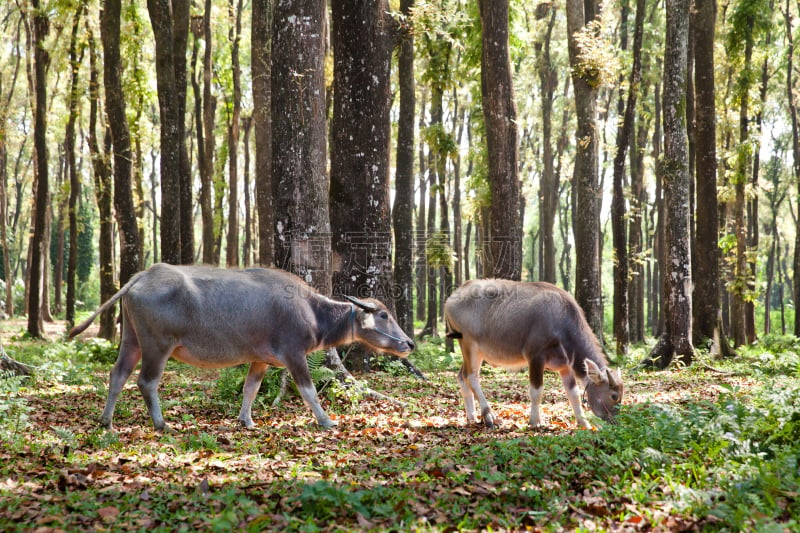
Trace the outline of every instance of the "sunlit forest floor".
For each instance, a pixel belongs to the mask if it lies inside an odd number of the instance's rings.
[[[190,530],[560,531],[800,531],[800,473],[800,359],[791,344],[774,353],[763,347],[749,351],[735,361],[702,360],[693,367],[648,373],[635,369],[636,353],[623,369],[626,389],[619,423],[611,426],[592,416],[594,431],[578,430],[557,375],[548,375],[542,406],[546,427],[528,429],[527,375],[483,367],[483,386],[501,424],[494,430],[466,424],[460,392],[454,376],[461,357],[446,353],[441,341],[424,342],[411,358],[427,374],[426,382],[412,377],[399,364],[385,360],[381,370],[356,377],[396,401],[365,398],[334,383],[320,384],[322,405],[339,424],[329,431],[319,429],[298,395],[291,393],[272,407],[279,380],[270,373],[254,408],[255,430],[237,427],[243,369],[206,371],[170,361],[161,386],[162,409],[172,432],[155,434],[133,377],[116,406],[115,431],[104,431],[96,424],[105,401],[107,375],[116,349],[108,343],[30,343],[6,322],[3,340],[9,355],[37,367],[35,379],[0,378],[0,530],[72,531],[77,530]],[[64,325],[47,332],[58,340]]]

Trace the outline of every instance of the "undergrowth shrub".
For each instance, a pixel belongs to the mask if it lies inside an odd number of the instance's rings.
[[[241,365],[223,369],[216,383],[216,389],[219,399],[228,402],[236,403],[241,401],[242,390],[250,365]],[[263,405],[271,403],[279,394],[284,373],[289,371],[284,368],[269,367],[264,377],[255,402]],[[314,352],[307,357],[312,380],[317,390],[321,392],[327,388],[332,381],[336,381],[334,371],[324,365],[325,357],[325,352]],[[296,392],[296,388],[290,375],[286,375],[289,384],[287,390]]]
[[[441,337],[425,337],[421,342],[417,343],[417,347],[414,353],[414,360],[416,365],[424,372],[432,372],[446,370],[451,370],[458,367],[461,362],[461,355],[456,342],[456,353],[448,352],[446,348],[445,339]]]
[[[29,414],[32,410],[27,401],[20,393],[24,383],[30,379],[24,376],[18,376],[8,371],[0,371],[0,440],[7,442],[10,448],[16,448],[24,442],[25,431],[28,426]]]
[[[737,388],[727,386],[716,402],[701,402],[684,405],[644,404],[628,406],[620,413],[618,425],[604,425],[593,437],[601,454],[591,461],[596,475],[602,477],[605,469],[611,474],[627,468],[629,481],[613,489],[631,498],[635,488],[651,483],[660,488],[668,488],[666,494],[639,493],[638,498],[672,498],[674,507],[698,516],[711,516],[732,530],[762,530],[775,516],[800,516],[800,504],[794,496],[800,487],[799,459],[800,455],[800,384],[789,383],[782,386],[748,390],[747,397]],[[790,522],[796,529],[798,522]]]

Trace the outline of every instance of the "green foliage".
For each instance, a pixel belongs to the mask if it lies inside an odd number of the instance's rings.
[[[460,354],[449,352],[446,347],[445,339],[441,337],[426,337],[423,341],[418,343],[417,348],[414,353],[414,358],[416,366],[423,372],[440,371],[452,370],[460,365],[461,359]]]
[[[429,236],[426,242],[426,261],[429,266],[438,268],[442,267],[453,269],[454,252],[449,242],[447,234],[440,232],[436,232]]]
[[[23,433],[27,427],[31,408],[25,398],[20,393],[23,386],[30,379],[23,376],[16,376],[10,372],[0,371],[0,441],[9,443],[12,448],[19,448],[24,444]]]
[[[76,276],[79,283],[84,285],[89,279],[92,271],[95,265],[95,251],[94,224],[96,220],[94,213],[89,206],[89,202],[85,201],[80,203],[78,218],[79,230],[77,239],[78,247]]]
[[[300,519],[313,518],[314,522],[319,522],[339,519],[343,513],[354,517],[358,514],[369,519],[378,516],[390,517],[396,514],[395,510],[386,500],[386,490],[379,485],[369,490],[350,490],[328,482],[322,481],[303,486],[301,494],[294,499],[300,511]]]
[[[241,402],[242,391],[249,367],[248,365],[241,365],[236,367],[224,368],[216,382],[216,390],[218,398],[225,403],[234,404]],[[264,377],[255,402],[265,406],[271,403],[279,394],[284,373],[289,371],[283,368],[270,367]],[[312,352],[307,359],[312,379],[317,390],[322,392],[331,381],[335,381],[335,373],[324,365],[325,352]],[[293,382],[290,376],[286,376],[293,388]]]
[[[598,88],[604,85],[616,83],[620,67],[617,53],[604,32],[604,24],[602,20],[590,21],[580,32],[575,33],[578,50],[578,55],[576,68],[577,74],[594,88]]]
[[[729,25],[725,40],[726,51],[733,56],[738,56],[744,53],[745,49],[748,45],[753,46],[757,39],[772,29],[772,17],[774,12],[768,0],[740,0],[735,2],[728,17]]]
[[[104,365],[108,365],[112,364],[116,361],[118,353],[118,346],[114,343],[108,340],[96,337],[83,341],[76,341],[76,352],[90,361]]]

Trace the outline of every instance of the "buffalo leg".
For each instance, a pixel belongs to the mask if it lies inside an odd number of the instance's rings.
[[[579,426],[587,429],[591,428],[591,426],[584,416],[581,404],[580,395],[580,391],[574,375],[571,369],[565,369],[560,372],[563,385]]]
[[[317,392],[313,384],[306,359],[303,354],[287,357],[287,367],[305,403],[312,411],[319,425],[325,428],[329,428],[337,424],[325,413],[318,400]]]
[[[459,380],[462,385],[462,393],[464,397],[468,421],[474,421],[474,405],[472,395],[478,402],[481,410],[481,414],[484,425],[489,428],[494,428],[494,416],[486,398],[481,388],[479,374],[482,359],[477,347],[471,346],[466,342],[461,342],[463,361],[462,369],[459,376]]]
[[[243,401],[238,419],[241,424],[247,428],[251,428],[255,425],[252,419],[251,411],[254,400],[260,388],[261,383],[268,368],[268,363],[251,362],[243,389]]]
[[[147,345],[142,346],[142,364],[138,379],[137,384],[142,395],[154,425],[154,429],[159,432],[167,430],[160,406],[158,394],[158,386],[171,352],[171,347],[160,347],[149,342]]]
[[[531,403],[529,422],[530,427],[534,428],[541,425],[540,410],[540,406],[543,390],[544,364],[544,354],[537,354],[529,359],[529,392]]]
[[[465,406],[466,416],[468,423],[472,423],[476,422],[475,411],[474,395],[467,379],[467,372],[464,364],[463,363],[457,375],[457,376]]]
[[[101,425],[109,430],[114,428],[112,421],[116,403],[123,388],[128,379],[141,358],[141,350],[135,334],[130,327],[125,326],[123,321],[123,329],[118,358],[110,374],[109,391],[105,407],[100,420]]]

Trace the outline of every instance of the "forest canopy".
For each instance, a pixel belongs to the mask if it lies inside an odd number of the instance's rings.
[[[325,293],[378,297],[391,305],[404,329],[431,336],[442,333],[441,302],[463,281],[480,276],[552,282],[575,294],[594,330],[621,354],[651,335],[666,349],[649,360],[660,367],[670,363],[673,352],[688,363],[696,346],[725,354],[764,335],[800,332],[794,309],[800,287],[797,217],[800,147],[796,100],[800,84],[794,55],[798,5],[764,0],[635,2],[558,2],[434,0],[350,1],[303,0],[288,6],[268,0],[106,0],[14,0],[0,5],[0,233],[5,314],[29,316],[28,333],[39,336],[42,321],[94,309],[132,275],[155,262],[277,266],[291,270]],[[113,313],[101,323],[101,336],[113,337]]]

